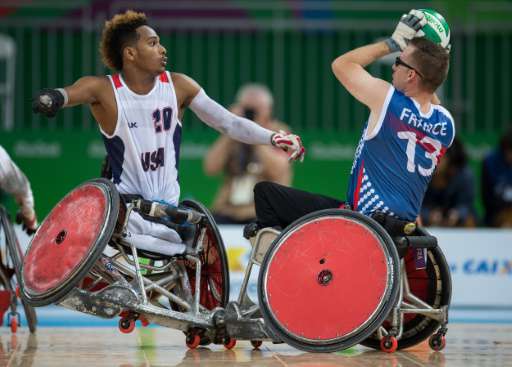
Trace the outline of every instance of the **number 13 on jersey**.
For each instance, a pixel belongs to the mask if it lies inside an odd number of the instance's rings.
[[[428,136],[423,136],[420,141],[414,131],[401,131],[397,133],[399,139],[407,140],[406,154],[407,156],[407,170],[412,173],[414,173],[417,165],[418,171],[422,176],[431,176],[437,164],[442,148],[442,144],[437,140],[433,139]],[[423,146],[429,145],[434,149],[430,152],[429,150],[425,151],[425,157],[431,160],[431,167],[427,168],[415,163],[416,144],[418,143]]]

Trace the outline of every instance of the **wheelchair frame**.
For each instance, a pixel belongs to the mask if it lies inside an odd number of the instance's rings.
[[[282,232],[269,228],[262,229],[251,239],[252,249],[237,301],[228,302],[229,290],[229,272],[223,243],[215,223],[208,210],[200,204],[192,201],[184,202],[187,217],[195,218],[196,230],[191,250],[182,255],[165,256],[138,249],[134,243],[126,241],[128,219],[132,212],[142,208],[141,201],[128,202],[122,223],[117,223],[119,210],[119,197],[112,183],[108,180],[100,179],[84,183],[95,185],[103,190],[110,201],[107,222],[101,233],[109,236],[105,242],[97,239],[91,252],[68,279],[64,279],[57,289],[38,298],[33,296],[22,286],[22,294],[25,300],[37,306],[53,303],[57,303],[64,307],[105,318],[120,316],[119,329],[124,333],[134,330],[136,319],[145,325],[150,322],[184,331],[186,338],[186,344],[190,348],[211,343],[222,344],[229,349],[233,348],[237,340],[249,340],[256,349],[265,339],[275,343],[286,342],[300,349],[315,352],[335,351],[359,343],[388,352],[409,346],[413,338],[405,339],[404,344],[399,344],[404,334],[405,314],[413,313],[432,321],[424,330],[430,333],[432,327],[439,330],[429,339],[432,349],[439,350],[444,347],[449,299],[445,295],[441,297],[442,307],[434,307],[412,293],[407,277],[404,259],[399,260],[395,244],[384,228],[372,219],[361,214],[339,209],[316,212],[304,217],[293,223]],[[375,234],[375,241],[379,242],[383,252],[389,254],[387,271],[393,282],[387,281],[383,296],[390,297],[380,302],[371,317],[353,332],[358,334],[347,341],[335,342],[303,343],[288,337],[277,320],[260,304],[266,300],[262,295],[262,271],[258,282],[260,306],[256,305],[247,294],[247,286],[254,265],[267,266],[273,250],[297,224],[306,225],[323,216],[350,218],[367,231]],[[205,249],[204,240],[214,241],[222,274],[220,295],[211,277],[204,280],[202,276],[204,256],[208,256],[210,247]],[[160,218],[166,215],[166,205],[153,203],[147,214]],[[201,303],[203,293],[202,284],[216,302],[207,307]],[[438,247],[431,249],[441,261],[437,266],[447,266]],[[441,270],[441,276],[448,277],[445,288],[451,291],[448,268]],[[114,253],[109,255],[105,250],[107,243]],[[146,265],[140,261],[141,256],[150,260]],[[186,264],[192,264],[193,272]]]
[[[13,333],[16,333],[18,326],[21,325],[21,319],[17,309],[17,301],[19,297],[24,310],[30,332],[35,333],[37,326],[37,318],[35,310],[22,299],[20,297],[12,278],[15,277],[18,286],[21,282],[21,271],[23,255],[21,250],[11,221],[7,210],[2,206],[0,206],[0,234],[3,229],[5,240],[5,257],[0,255],[0,282],[4,288],[10,295],[10,310],[6,323],[10,328]],[[12,270],[9,266],[8,262],[9,258],[12,264]],[[13,270],[13,274],[8,273]],[[0,322],[4,320],[0,319]]]
[[[197,329],[205,331],[214,329],[214,321],[215,310],[209,310],[200,304],[201,292],[200,293],[202,264],[198,255],[188,255],[164,258],[158,255],[156,259],[150,259],[150,264],[141,264],[139,253],[144,252],[135,248],[135,244],[125,241],[126,229],[130,215],[135,208],[135,203],[127,203],[126,208],[126,215],[120,232],[113,235],[109,245],[118,252],[111,256],[102,254],[89,273],[97,277],[86,289],[75,288],[60,304],[65,307],[107,318],[113,317],[119,314],[123,314],[118,326],[123,333],[133,331],[135,320],[140,319],[144,325],[151,322],[188,332]],[[189,289],[189,278],[183,261],[189,261],[195,264],[194,289]],[[206,235],[207,227],[202,225],[196,239],[195,250],[200,254],[203,249],[203,243]],[[149,292],[159,294],[158,298],[164,297],[168,299],[169,305],[160,307],[155,305],[158,301],[154,295],[148,297]],[[102,282],[111,284],[94,293],[90,292]],[[177,287],[181,288],[183,295],[179,296],[169,290]],[[101,307],[108,299],[110,307]],[[217,299],[218,303],[223,304],[223,299]],[[97,302],[91,303],[91,297]],[[133,280],[128,283],[127,278]],[[151,253],[147,252],[151,258]]]

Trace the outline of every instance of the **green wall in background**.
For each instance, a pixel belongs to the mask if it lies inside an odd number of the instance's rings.
[[[0,133],[0,143],[30,179],[35,198],[38,215],[42,219],[66,193],[85,180],[98,177],[105,152],[99,131],[66,132],[32,131],[18,131],[10,133]],[[294,173],[293,186],[302,189],[344,199],[355,146],[359,139],[359,133],[307,133],[302,135],[307,151],[304,163],[294,163]],[[185,132],[181,149],[180,176],[182,191],[182,198],[195,198],[210,206],[222,177],[206,177],[202,170],[202,160],[208,148],[218,135],[214,130],[207,130],[202,132]],[[471,158],[470,162],[475,174],[479,175],[481,159],[497,141],[496,134],[460,137],[466,145]],[[7,204],[10,210],[15,211],[12,201]]]
[[[266,84],[275,95],[275,116],[299,132],[356,132],[366,117],[368,110],[342,87],[331,72],[331,62],[341,53],[389,35],[390,29],[357,31],[353,30],[296,31],[292,30],[274,31],[269,30],[236,32],[232,31],[209,31],[159,30],[162,44],[167,48],[169,59],[168,70],[185,73],[201,84],[210,96],[225,106],[232,104],[238,88],[249,81]],[[12,27],[0,24],[0,32],[10,35],[17,45],[17,54],[14,107],[15,118],[14,129],[67,130],[90,130],[96,128],[87,106],[67,109],[53,120],[32,115],[28,106],[32,95],[40,88],[67,86],[85,75],[102,75],[110,73],[102,64],[97,50],[101,33],[87,31]],[[510,65],[512,61],[512,30],[489,32],[457,32],[452,35],[453,48],[450,73],[441,93],[443,104],[454,116],[458,132],[473,134],[481,132],[498,133],[512,120],[512,110],[509,102],[512,94]],[[390,80],[392,60],[372,64],[368,69],[375,76]],[[186,114],[184,120],[185,129],[191,131],[204,131],[206,127],[191,114]]]

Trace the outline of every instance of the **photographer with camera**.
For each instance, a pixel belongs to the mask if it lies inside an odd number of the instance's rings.
[[[237,142],[224,135],[219,137],[208,152],[203,163],[205,173],[210,176],[222,173],[224,177],[222,185],[216,195],[212,208],[213,213],[218,224],[245,224],[255,219],[255,214],[253,192],[254,185],[261,181],[272,181],[286,186],[290,185],[292,177],[291,166],[288,162],[287,154],[271,146],[254,146]],[[288,129],[285,125],[273,119],[272,113],[273,105],[273,97],[268,88],[259,84],[247,84],[240,88],[236,97],[236,104],[231,107],[231,112],[256,122],[265,128],[277,131]]]

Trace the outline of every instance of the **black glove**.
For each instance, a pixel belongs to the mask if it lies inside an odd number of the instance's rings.
[[[21,224],[22,224],[22,229],[29,235],[30,235],[34,234],[37,230],[37,219],[35,215],[35,213],[30,217],[27,216],[27,214],[23,214],[23,211],[20,210],[17,214],[16,217],[16,223]]]
[[[64,105],[65,99],[63,94],[59,90],[55,89],[50,89],[46,88],[41,90],[33,97],[32,102],[32,109],[34,113],[40,113],[48,117],[54,117],[59,109]]]

